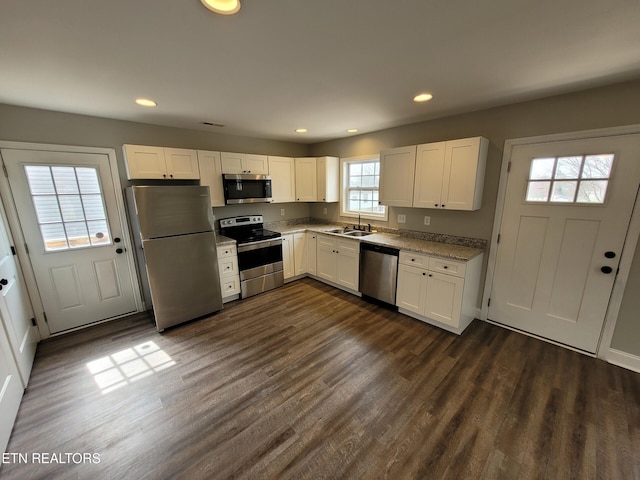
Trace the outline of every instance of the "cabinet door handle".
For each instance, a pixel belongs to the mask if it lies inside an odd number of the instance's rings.
[[[424,272],[422,272],[422,275],[424,276],[427,274]]]
[[[431,277],[434,275],[430,274],[427,276]]]
[[[434,206],[437,207],[438,207],[438,206],[437,202]]]
[[[448,266],[446,265],[443,266],[444,269],[448,269]]]
[[[606,274],[610,274],[613,270],[612,267],[608,266],[602,266],[601,269],[602,273]]]

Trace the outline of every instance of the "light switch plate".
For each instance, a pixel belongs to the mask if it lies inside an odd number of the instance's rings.
[[[430,226],[430,216],[425,216],[424,219],[424,225],[428,226],[429,224]]]
[[[280,212],[281,216],[284,216],[285,214],[285,209],[283,208],[281,208]]]
[[[402,214],[398,214],[397,218],[397,222],[400,224],[402,224],[406,223],[406,215]]]

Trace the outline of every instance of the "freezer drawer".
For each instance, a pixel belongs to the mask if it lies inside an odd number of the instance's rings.
[[[221,309],[222,301],[214,231],[196,234],[148,240],[143,240],[143,247],[157,329],[161,331],[166,328]]]

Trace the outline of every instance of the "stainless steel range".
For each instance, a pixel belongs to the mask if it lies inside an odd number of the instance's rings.
[[[263,215],[251,215],[223,219],[219,220],[220,234],[236,240],[241,287],[241,297],[245,298],[284,285],[282,247],[282,241],[281,234],[263,228]]]

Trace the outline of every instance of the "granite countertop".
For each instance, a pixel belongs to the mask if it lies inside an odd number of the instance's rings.
[[[397,234],[387,233],[373,233],[364,237],[348,237],[339,233],[329,232],[337,228],[342,229],[344,225],[316,224],[308,223],[310,224],[301,224],[270,226],[269,228],[282,234],[286,234],[301,233],[307,231],[312,231],[331,235],[335,235],[342,238],[349,238],[355,241],[361,241],[369,243],[398,248],[403,250],[457,260],[463,261],[467,261],[483,253],[484,249],[471,246],[467,246],[450,243],[434,241]]]
[[[216,237],[216,246],[221,247],[219,246],[234,245],[236,244],[236,240],[229,238],[219,234],[217,234]]]

